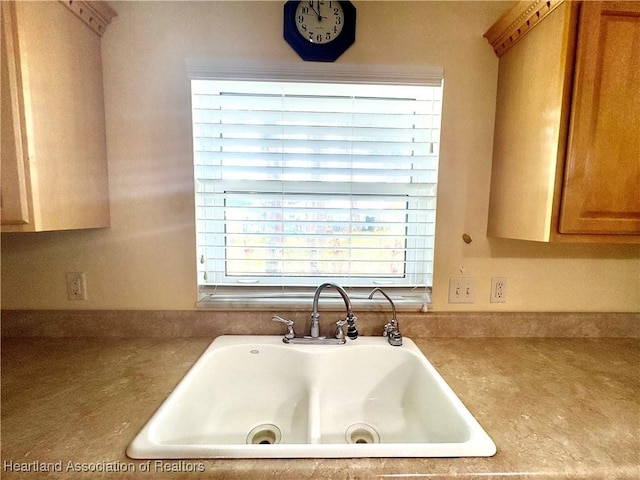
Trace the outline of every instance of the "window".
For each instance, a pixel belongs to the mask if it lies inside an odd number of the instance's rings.
[[[196,195],[196,217],[199,289],[202,296],[225,286],[262,286],[286,290],[317,285],[331,280],[346,287],[390,286],[408,288],[431,287],[442,93],[441,78],[426,85],[406,85],[345,82],[201,80],[191,81]]]

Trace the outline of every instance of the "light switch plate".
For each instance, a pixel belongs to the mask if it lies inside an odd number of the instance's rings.
[[[451,277],[449,283],[449,303],[475,303],[475,277]]]

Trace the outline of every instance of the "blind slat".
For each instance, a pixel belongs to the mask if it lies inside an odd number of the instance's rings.
[[[311,129],[322,127],[386,128],[391,129],[436,128],[440,127],[440,118],[439,113],[394,114],[388,113],[373,116],[363,113],[345,113],[335,112],[328,116],[323,112],[309,112],[245,111],[223,111],[219,109],[212,109],[204,108],[194,111],[193,119],[196,126],[213,124],[226,125],[241,125],[245,126],[254,125],[276,126],[280,127],[287,126],[299,126]]]
[[[197,166],[205,167],[210,166],[217,166],[222,162],[226,162],[231,165],[236,164],[261,162],[259,166],[285,168],[289,165],[295,165],[309,162],[313,164],[326,165],[344,165],[356,170],[363,169],[391,169],[395,168],[421,170],[437,170],[437,153],[431,153],[427,155],[415,155],[405,158],[394,156],[377,153],[369,155],[351,155],[347,156],[329,153],[320,153],[316,152],[300,154],[287,158],[280,153],[264,152],[222,152],[198,150],[195,154]]]
[[[397,127],[393,128],[363,126],[359,127],[327,126],[312,126],[260,125],[260,129],[248,128],[256,124],[233,124],[199,123],[194,125],[194,139],[198,140],[215,136],[221,137],[230,142],[235,139],[272,140],[286,140],[309,139],[322,140],[330,142],[338,140],[349,141],[379,141],[419,143],[430,143],[429,132],[412,127],[404,128]]]

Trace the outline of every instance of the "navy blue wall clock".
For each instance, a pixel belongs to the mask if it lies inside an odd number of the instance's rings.
[[[331,1],[327,0],[305,1],[296,1],[290,0],[284,4],[284,38],[303,60],[307,61],[328,62],[333,62],[355,42],[356,8],[350,1]]]

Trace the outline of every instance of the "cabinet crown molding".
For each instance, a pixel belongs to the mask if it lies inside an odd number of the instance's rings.
[[[98,35],[102,36],[106,30],[111,21],[117,14],[106,1],[76,0],[58,0],[78,17]]]
[[[493,48],[497,56],[500,57],[516,43],[540,21],[566,0],[525,0],[519,1],[514,5],[499,19],[489,29],[484,35]]]

